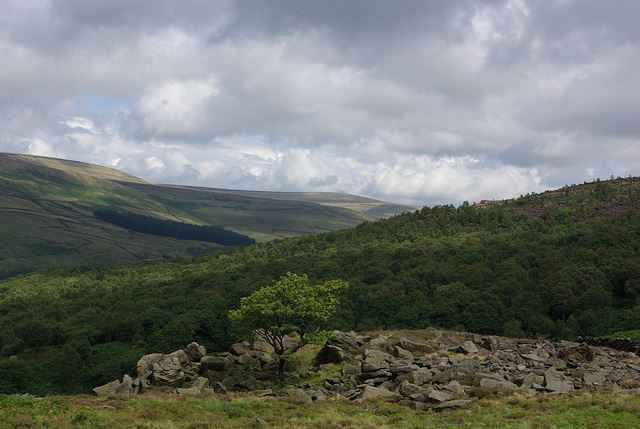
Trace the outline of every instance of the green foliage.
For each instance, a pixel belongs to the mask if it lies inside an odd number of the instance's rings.
[[[267,341],[274,349],[276,355],[281,358],[285,355],[292,354],[308,342],[308,334],[317,332],[324,323],[334,314],[339,303],[339,296],[349,285],[341,280],[330,280],[321,285],[311,286],[306,275],[300,276],[292,273],[288,273],[272,285],[264,287],[250,295],[240,300],[240,308],[229,312],[229,317],[233,322],[249,328]],[[284,337],[294,332],[298,333],[299,341],[294,345],[287,345]],[[281,372],[285,369],[282,363]]]
[[[605,199],[596,198],[595,183],[581,190],[573,187],[556,195],[530,195],[513,202],[500,202],[483,209],[469,205],[428,207],[378,222],[364,223],[352,229],[266,243],[169,262],[122,265],[96,264],[73,268],[57,267],[0,281],[0,349],[4,356],[16,355],[33,370],[34,378],[56,380],[55,384],[34,380],[39,392],[63,391],[56,374],[62,370],[44,357],[66,353],[73,360],[79,356],[84,373],[67,388],[85,391],[119,377],[136,363],[133,354],[174,351],[195,340],[211,351],[225,351],[231,343],[243,339],[252,331],[229,321],[228,311],[237,309],[240,300],[291,272],[308,273],[309,284],[320,284],[337,277],[349,282],[332,316],[321,326],[326,329],[357,330],[423,328],[434,325],[448,329],[455,327],[481,333],[535,338],[541,336],[571,339],[576,335],[598,336],[639,327],[640,311],[634,308],[640,295],[640,213],[636,203],[640,198],[637,186],[619,187]],[[33,356],[50,363],[46,366],[37,366]],[[109,354],[96,351],[117,344]],[[299,326],[297,319],[281,327]],[[567,222],[568,210],[573,213],[573,222]],[[87,358],[86,343],[93,350]]]

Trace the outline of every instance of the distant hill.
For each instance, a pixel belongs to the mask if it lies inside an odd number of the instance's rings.
[[[236,191],[153,184],[129,174],[114,169],[80,162],[37,156],[0,153],[0,277],[47,266],[88,264],[97,261],[112,263],[162,259],[178,254],[193,255],[219,250],[226,246],[203,241],[179,239],[135,232],[94,218],[92,213],[99,209],[110,209],[170,221],[223,228],[249,237],[259,242],[348,228],[363,222],[415,209],[410,206],[401,206],[344,194],[306,194]]]

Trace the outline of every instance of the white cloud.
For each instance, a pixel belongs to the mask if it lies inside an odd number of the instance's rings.
[[[163,0],[131,2],[0,1],[0,58],[0,150],[56,156],[114,166],[151,181],[231,188],[340,191],[417,204],[454,203],[508,197],[612,175],[640,174],[640,122],[636,119],[640,106],[640,33],[634,18],[640,10],[635,0],[620,0],[615,6],[578,2],[541,2],[522,0],[439,2],[408,1],[398,4],[381,1],[305,2],[294,7],[275,0],[261,2],[185,0],[179,4]]]

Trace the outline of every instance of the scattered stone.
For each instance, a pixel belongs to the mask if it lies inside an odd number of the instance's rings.
[[[191,342],[184,350],[184,351],[189,361],[194,362],[199,362],[206,354],[206,347],[202,346],[195,342]]]
[[[444,402],[453,400],[453,395],[449,393],[441,391],[435,390],[433,390],[428,393],[427,398],[427,402],[438,403],[442,403]]]
[[[440,404],[434,407],[434,411],[442,411],[450,409],[462,409],[471,407],[472,401],[470,400],[452,400]]]
[[[396,401],[402,399],[402,395],[398,393],[392,392],[386,389],[370,386],[365,386],[359,396],[359,398],[366,400],[369,399],[375,399],[394,400]]]
[[[127,374],[123,375],[123,380],[118,387],[116,393],[119,394],[131,394],[132,392],[133,379]]]
[[[120,384],[120,380],[115,380],[113,381],[108,383],[101,386],[96,387],[92,389],[94,393],[98,396],[106,396],[116,394],[117,391]]]
[[[231,363],[229,359],[225,357],[207,356],[201,357],[200,366],[202,371],[223,371],[227,370]]]
[[[435,350],[432,346],[428,344],[410,340],[406,338],[402,338],[397,344],[397,346],[413,354],[427,354],[435,352]]]
[[[479,353],[479,350],[475,344],[471,341],[465,341],[455,350],[459,353],[468,354],[475,354]]]
[[[143,356],[138,362],[136,379],[125,375],[121,381],[117,380],[92,389],[96,395],[139,394],[159,386],[170,386],[178,395],[205,394],[227,395],[230,391],[248,392],[258,397],[287,395],[303,402],[323,402],[334,396],[364,404],[373,399],[397,402],[420,410],[468,407],[472,401],[453,399],[465,395],[473,385],[485,388],[506,388],[543,394],[565,394],[576,390],[627,387],[627,392],[634,394],[640,374],[640,366],[635,363],[640,349],[628,341],[607,340],[607,346],[579,341],[558,343],[546,340],[511,339],[492,336],[479,339],[468,334],[464,341],[455,341],[457,334],[444,334],[432,341],[424,342],[403,338],[395,343],[387,337],[370,337],[336,331],[315,356],[314,362],[319,370],[340,371],[325,380],[322,388],[312,388],[308,384],[280,390],[277,375],[278,361],[267,352],[262,340],[234,344],[229,352],[207,357],[205,348],[195,343],[169,354],[156,353]],[[479,356],[458,357],[449,355],[450,351]],[[623,350],[608,349],[611,345]]]

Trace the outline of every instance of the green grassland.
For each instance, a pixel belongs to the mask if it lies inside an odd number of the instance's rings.
[[[213,190],[175,186],[142,184],[132,184],[131,187],[141,191],[167,206],[174,207],[188,213],[211,225],[219,225],[236,232],[250,236],[260,242],[349,228],[366,221],[374,221],[374,218],[361,212],[341,207],[328,206],[315,203],[286,199],[278,199]]]
[[[311,192],[277,192],[220,190],[223,192],[243,195],[256,196],[281,200],[288,200],[310,202],[324,205],[344,208],[363,213],[376,219],[387,218],[402,213],[419,209],[419,207],[384,202],[365,197],[351,195],[342,193],[328,192],[315,193]]]
[[[28,396],[0,396],[0,428],[32,427],[123,428],[258,428],[262,427],[281,428],[526,428],[630,428],[640,426],[640,396],[604,392],[596,394],[589,393],[558,397],[510,394],[476,400],[470,409],[441,412],[411,410],[405,405],[377,402],[360,406],[339,397],[322,403],[304,403],[294,398],[260,398],[238,395],[200,395],[184,398],[168,392],[138,396],[116,396],[101,398],[83,395],[39,398]]]
[[[178,240],[154,235],[137,233],[94,219],[93,210],[107,208],[166,220],[221,227],[250,237],[260,242],[349,228],[363,222],[376,220],[367,211],[388,214],[411,210],[411,206],[398,206],[344,194],[297,194],[230,191],[152,184],[128,174],[113,169],[79,162],[34,156],[0,153],[0,277],[50,266],[89,264],[93,262],[113,263],[163,259],[179,254],[189,256],[220,250],[225,246],[191,240]]]

